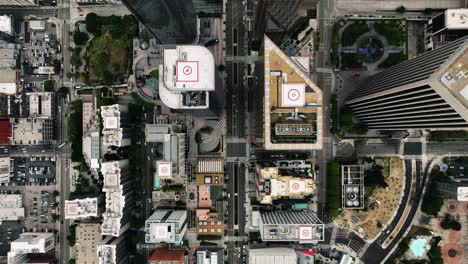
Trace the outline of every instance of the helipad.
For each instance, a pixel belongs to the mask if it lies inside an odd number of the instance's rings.
[[[177,71],[176,77],[176,81],[180,83],[185,82],[198,82],[199,78],[198,65],[198,61],[177,61],[176,64],[176,73]]]
[[[157,176],[159,176],[161,178],[168,178],[172,177],[172,162],[168,162],[160,161],[162,162],[157,162],[156,167],[157,165]]]
[[[305,84],[303,83],[286,83],[282,85],[282,106],[285,107],[301,107],[305,105]]]

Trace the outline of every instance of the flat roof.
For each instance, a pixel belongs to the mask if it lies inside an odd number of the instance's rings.
[[[98,199],[96,198],[87,198],[85,199],[66,200],[65,203],[65,218],[68,219],[72,219],[92,217],[97,217],[98,213]]]
[[[11,17],[6,15],[2,15],[4,16],[0,16],[0,32],[4,32],[8,34],[12,34],[12,24]]]
[[[29,98],[29,112],[31,117],[38,117],[51,118],[54,110],[52,107],[53,103],[53,94],[50,92],[36,92],[32,93],[26,93]]]
[[[264,70],[265,74],[264,83],[265,94],[264,99],[264,147],[268,150],[302,150],[321,149],[323,133],[322,129],[323,125],[322,116],[322,91],[310,78],[306,72],[292,59],[288,56],[266,36],[264,36]]]
[[[168,48],[164,49],[164,85],[168,90],[191,91],[213,91],[215,88],[215,66],[213,54],[205,47],[198,45],[180,45],[173,48]]]
[[[460,201],[466,201],[464,202],[468,201],[468,187],[458,187],[457,190],[457,200]]]
[[[445,12],[445,22],[446,28],[451,30],[464,29],[468,29],[468,9],[464,8],[459,8],[461,9],[447,9]]]
[[[0,120],[0,144],[7,144],[12,136],[12,126],[9,120]]]

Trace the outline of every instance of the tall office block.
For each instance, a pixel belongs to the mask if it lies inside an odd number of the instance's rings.
[[[346,103],[352,110],[360,121],[372,129],[392,130],[397,129],[468,129],[468,37],[463,37],[444,46],[389,68],[364,80],[353,94],[348,98]]]

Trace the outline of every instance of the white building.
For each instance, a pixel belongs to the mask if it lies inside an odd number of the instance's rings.
[[[426,50],[432,50],[436,48],[441,46],[443,43],[455,40],[468,34],[468,8],[460,8],[458,9],[448,9],[440,13],[432,18],[428,20],[425,30],[425,44]]]
[[[79,219],[91,217],[97,217],[99,209],[98,202],[98,198],[84,198],[86,199],[65,200],[65,219]]]
[[[468,187],[458,187],[457,190],[457,200],[460,201],[467,202],[468,200]]]
[[[145,239],[146,243],[171,243],[178,244],[182,243],[183,238],[186,232],[187,228],[186,222],[187,218],[187,211],[183,210],[176,210],[158,209],[146,220],[145,225]]]
[[[98,170],[100,167],[99,159],[100,157],[100,137],[99,132],[92,132],[89,136],[83,137],[83,143],[82,141],[83,149],[83,155],[86,162],[92,171],[93,170]]]
[[[280,211],[266,212],[262,213],[258,211],[252,211],[252,228],[260,230],[261,239],[264,241],[291,241],[301,243],[315,243],[324,239],[324,225],[314,213],[310,211]]]
[[[128,253],[126,245],[125,236],[123,235],[116,238],[114,237],[108,237],[102,241],[97,246],[97,251],[96,253],[98,257],[98,264],[124,264],[128,263]]]
[[[9,183],[10,179],[10,157],[1,157],[0,160],[0,184],[4,183],[5,184]]]
[[[206,47],[195,45],[180,45],[173,48],[165,48],[163,55],[163,65],[159,65],[159,79],[160,77],[159,92],[160,98],[163,103],[170,108],[175,109],[205,109],[209,107],[209,92],[215,90],[215,66],[213,54]]]
[[[33,93],[29,93],[25,94],[29,97],[29,116],[33,118],[54,118],[54,94],[50,92],[35,92]]]
[[[6,33],[10,35],[12,35],[13,31],[12,24],[11,16],[3,15],[1,16],[0,17],[0,32],[2,32]]]
[[[205,249],[198,248],[196,253],[197,259],[197,264],[223,264],[224,262],[224,249],[222,248],[214,248],[208,247],[210,248],[203,248]]]
[[[290,248],[263,248],[261,249],[250,249],[248,254],[249,256],[249,264],[297,264],[297,256],[295,250]]]
[[[33,31],[41,31],[45,30],[45,28],[46,24],[44,20],[30,20],[29,23],[29,29]]]
[[[16,93],[17,86],[16,85],[16,70],[10,69],[0,69],[0,94],[13,95],[17,94]]]
[[[173,125],[159,124],[146,124],[145,129],[145,136],[146,142],[158,142],[163,143],[162,153],[163,157],[161,161],[156,162],[156,177],[163,179],[171,178],[174,176],[181,176],[185,175],[185,133],[177,133]]]
[[[121,235],[128,228],[129,206],[128,200],[132,198],[131,189],[131,181],[129,181],[128,173],[123,173],[123,170],[128,167],[128,160],[122,160],[120,161],[107,162],[101,164],[101,172],[104,178],[103,192],[105,192],[105,211],[103,214],[103,220],[101,230],[102,235],[107,235],[117,237]]]
[[[22,233],[19,238],[11,243],[11,248],[9,253],[8,251],[8,264],[23,264],[27,259],[27,254],[34,253],[46,253],[52,250],[55,246],[55,241],[53,233]]]
[[[130,145],[130,139],[124,135],[124,130],[122,124],[122,115],[127,112],[127,107],[117,104],[106,106],[101,106],[101,115],[103,122],[103,127],[102,131],[103,137],[103,144],[107,146],[126,146]]]
[[[24,218],[25,214],[25,210],[23,207],[22,203],[23,203],[21,194],[2,194],[4,195],[0,195],[0,222],[9,220],[11,221],[15,221],[21,218]]]

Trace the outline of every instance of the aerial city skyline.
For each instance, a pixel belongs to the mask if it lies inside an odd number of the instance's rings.
[[[347,264],[468,263],[468,1],[462,0],[171,0],[0,0],[0,264],[303,264],[326,263]]]

